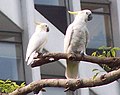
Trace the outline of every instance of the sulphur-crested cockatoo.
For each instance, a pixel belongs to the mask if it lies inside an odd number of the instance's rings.
[[[29,41],[26,53],[26,57],[25,61],[27,62],[27,65],[32,64],[33,60],[33,59],[38,52],[41,53],[42,53],[42,50],[47,41],[47,36],[49,29],[48,25],[46,23],[42,23],[38,22],[37,21],[35,31],[31,37]]]
[[[83,10],[81,11],[73,12],[67,11],[71,14],[76,14],[76,16],[74,20],[68,27],[66,31],[66,33],[64,41],[64,52],[67,53],[71,53],[80,54],[81,52],[85,54],[86,48],[86,46],[88,42],[88,32],[87,25],[87,21],[90,21],[92,18],[92,14],[90,10]],[[67,60],[66,63],[67,63],[66,72],[65,74],[66,78],[78,78],[78,73],[79,61],[73,61]]]

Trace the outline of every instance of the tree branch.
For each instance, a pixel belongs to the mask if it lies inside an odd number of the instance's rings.
[[[9,95],[6,93],[1,93],[0,91],[0,95]]]
[[[65,88],[65,91],[72,90],[70,91],[75,91],[76,89],[88,87],[92,87],[104,85],[112,82],[120,78],[120,69],[113,71],[103,75],[95,78],[94,80],[93,78],[87,79],[44,79],[34,82],[33,82],[26,86],[18,89],[8,95],[23,95],[28,93],[37,91],[38,92],[44,88],[45,87],[61,87]]]
[[[46,64],[50,63],[51,62],[58,61],[60,59],[67,59],[77,61],[81,61],[92,62],[93,64],[97,64],[102,65],[100,64],[105,64],[111,67],[111,68],[120,66],[120,57],[107,57],[103,58],[92,56],[87,55],[73,54],[59,53],[47,53],[43,55],[39,55],[36,59],[35,57],[35,60],[31,66],[32,67],[40,66]]]
[[[26,86],[18,89],[8,95],[22,95],[32,92],[38,93],[40,91],[45,89],[42,88],[47,87],[61,87],[65,88],[65,91],[72,90],[70,91],[75,91],[76,89],[88,87],[92,87],[104,85],[112,82],[120,78],[120,69],[116,70],[115,70],[108,73],[95,78],[94,80],[93,78],[87,79],[44,79],[34,82],[33,82]],[[102,64],[106,64],[110,66],[114,66],[115,67],[120,65],[120,59],[119,57],[109,58],[101,58],[85,55],[73,54],[57,53],[48,53],[43,55],[38,54],[40,55],[36,58],[35,59],[33,64],[31,65],[32,67],[39,66],[52,62],[56,61],[60,59],[66,59],[71,60],[92,62],[92,63],[101,65]]]

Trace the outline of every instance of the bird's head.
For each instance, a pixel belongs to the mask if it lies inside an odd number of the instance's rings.
[[[92,17],[92,12],[89,10],[83,10],[82,12],[85,16],[86,20],[88,21],[92,20],[93,16]]]
[[[36,28],[40,30],[44,30],[45,32],[49,32],[49,28],[47,24],[45,23],[35,22],[36,26]]]
[[[92,18],[92,12],[89,10],[84,10],[75,12],[67,11],[71,14],[73,14],[77,15],[78,19],[79,17],[85,19],[83,20],[88,21],[92,20],[93,16]]]

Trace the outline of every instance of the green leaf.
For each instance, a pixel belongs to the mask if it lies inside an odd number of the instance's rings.
[[[110,47],[102,46],[97,49],[101,50],[108,50],[112,48]]]
[[[0,90],[2,91],[2,93],[6,92],[3,90],[5,89]]]
[[[106,57],[106,51],[103,51],[102,54],[102,56]]]
[[[11,83],[13,81],[9,80],[4,81],[7,82]]]
[[[99,69],[93,69],[92,72],[97,71],[99,71]]]
[[[20,86],[20,87],[24,87],[25,86],[25,82],[23,82]]]
[[[0,79],[0,84],[4,84],[5,82],[1,80]]]
[[[98,72],[93,76],[93,80],[95,80],[95,79],[100,72]]]
[[[114,47],[111,49],[117,50],[115,51],[120,50],[120,48],[118,47]]]
[[[98,53],[94,52],[93,51],[92,56],[96,56],[96,54]]]
[[[111,57],[111,51],[108,51],[107,53],[107,57]]]
[[[111,69],[108,65],[104,64],[102,65],[104,70],[106,71],[110,71]]]
[[[104,57],[106,56],[100,55],[97,57]]]
[[[105,46],[102,46],[98,48],[100,50],[105,48]]]
[[[116,51],[112,49],[111,50],[112,57],[115,57],[116,55]]]
[[[0,92],[6,93],[10,93],[17,89],[17,88],[25,86],[25,82],[21,83],[21,85],[20,86],[15,83],[17,82],[13,82],[10,80],[5,80],[7,81],[0,80]]]

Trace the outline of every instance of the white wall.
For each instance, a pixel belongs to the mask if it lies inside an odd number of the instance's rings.
[[[108,0],[111,1],[111,11],[112,25],[113,33],[114,45],[120,47],[120,0]]]
[[[16,25],[17,23],[17,27],[18,25],[22,30],[22,26],[21,15],[21,5],[20,1],[22,0],[0,0],[0,11],[2,11],[10,20],[11,18],[11,22],[12,20]]]

